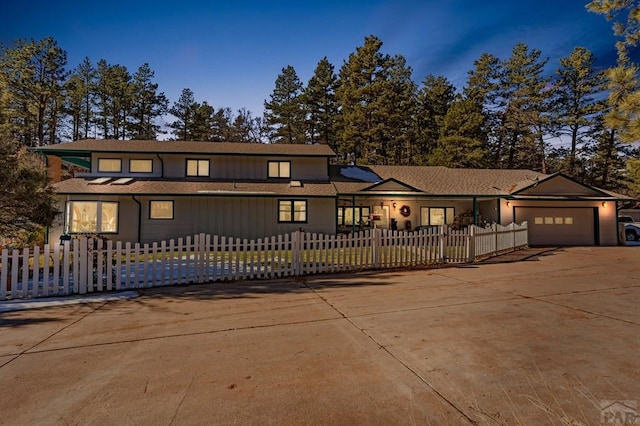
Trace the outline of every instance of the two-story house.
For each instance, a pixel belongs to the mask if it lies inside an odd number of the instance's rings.
[[[246,238],[282,234],[301,229],[314,232],[335,233],[336,190],[329,180],[329,159],[336,154],[327,146],[159,141],[84,140],[40,148],[41,152],[66,159],[79,159],[89,166],[89,171],[53,184],[60,201],[59,207],[64,213],[50,231],[49,239],[54,240],[63,234],[100,234],[114,240],[149,242],[181,237],[200,232]]]
[[[82,164],[88,171],[54,184],[63,214],[49,231],[49,240],[54,241],[64,234],[99,234],[118,241],[151,242],[203,233],[252,239],[284,234],[297,230],[322,233],[350,232],[370,227],[404,230],[443,225],[462,227],[471,224],[529,222],[529,243],[539,245],[614,245],[618,243],[617,202],[628,197],[583,184],[561,174],[548,175],[528,170],[467,169],[418,166],[337,166],[329,164],[335,154],[327,145],[265,144],[159,141],[85,140],[37,148],[48,158],[51,176],[58,176],[60,160]]]

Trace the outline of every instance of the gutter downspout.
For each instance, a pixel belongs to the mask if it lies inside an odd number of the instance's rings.
[[[137,204],[138,204],[138,217],[137,236],[137,242],[140,243],[141,239],[141,211],[142,207],[140,201],[135,198],[135,195],[132,195],[131,197],[133,201]]]
[[[164,178],[164,162],[160,154],[156,154],[156,155],[160,162],[161,166],[161,178]]]

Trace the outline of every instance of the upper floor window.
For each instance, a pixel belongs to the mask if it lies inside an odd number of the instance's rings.
[[[121,159],[109,158],[98,158],[98,172],[115,172],[120,173],[122,169],[122,163]]]
[[[129,171],[132,173],[151,173],[153,170],[153,160],[149,159],[129,159]]]
[[[307,200],[279,200],[278,205],[279,210],[278,219],[279,222],[306,223],[307,221]]]
[[[210,173],[209,172],[209,166],[210,162],[206,159],[187,159],[186,168],[186,175],[189,176],[199,176],[199,177],[203,176],[208,177]]]
[[[291,165],[289,161],[268,161],[268,178],[290,178],[291,174],[290,169],[291,169]]]

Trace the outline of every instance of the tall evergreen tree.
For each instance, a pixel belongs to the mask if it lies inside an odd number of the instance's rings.
[[[101,130],[101,134],[103,138],[125,139],[130,136],[130,129],[131,111],[133,103],[134,93],[131,77],[126,67],[119,65],[110,65],[104,60],[99,60],[97,68],[97,74],[96,93],[98,109],[96,116],[97,127]]]
[[[193,134],[194,120],[194,116],[197,105],[195,101],[193,91],[188,88],[184,88],[179,98],[171,107],[171,108],[167,111],[178,119],[168,125],[173,129],[173,135],[179,140],[192,140],[191,135]]]
[[[384,163],[396,161],[395,155],[405,143],[397,132],[409,127],[414,118],[415,98],[415,85],[410,81],[411,71],[402,55],[393,57],[381,53],[382,42],[376,36],[367,36],[362,46],[356,48],[339,71],[340,85],[336,92],[341,110],[340,119],[340,145],[338,151],[344,162]]]
[[[3,76],[2,81],[4,102],[8,111],[4,114],[3,131],[27,146],[39,146],[58,142],[58,132],[64,109],[64,90],[68,73],[65,68],[67,63],[67,54],[52,37],[48,37],[39,41],[18,40],[13,47],[2,48],[0,59],[0,72]]]
[[[298,77],[294,68],[290,65],[282,69],[276,80],[274,90],[270,97],[270,102],[265,101],[265,119],[267,124],[271,130],[271,141],[277,143],[306,143],[305,128],[305,114],[301,96],[303,85]]]
[[[304,91],[304,102],[307,114],[307,129],[308,139],[310,143],[320,143],[329,145],[332,149],[337,150],[337,126],[339,110],[335,92],[339,84],[338,78],[334,71],[334,67],[325,56],[318,63],[315,70]]]
[[[380,126],[379,145],[374,158],[375,164],[393,164],[398,165],[409,164],[411,160],[410,144],[415,138],[413,122],[416,114],[416,98],[417,88],[412,79],[412,69],[406,64],[406,60],[401,54],[388,58],[386,65],[386,74],[385,89],[380,100],[382,126]]]
[[[446,77],[429,74],[424,80],[418,93],[417,102],[417,116],[418,133],[416,146],[412,156],[419,163],[426,161],[434,148],[441,134],[441,129],[443,125],[443,120],[455,96],[455,87]]]
[[[487,163],[487,154],[483,127],[485,119],[480,106],[474,100],[465,98],[461,95],[457,95],[447,110],[440,127],[440,136],[434,149],[429,156],[429,164],[451,167],[465,167],[478,168],[485,167]]]
[[[133,98],[131,109],[132,120],[131,127],[131,135],[132,139],[152,140],[156,139],[161,126],[156,122],[161,116],[167,112],[168,104],[168,100],[162,92],[158,93],[158,84],[151,82],[155,74],[147,63],[139,67],[133,78],[132,84]]]
[[[561,133],[567,134],[570,138],[570,147],[567,168],[563,171],[575,176],[580,172],[576,159],[578,147],[586,142],[585,140],[597,114],[603,111],[604,104],[593,97],[602,89],[604,83],[603,74],[596,71],[594,67],[595,58],[591,52],[584,48],[577,47],[566,57],[560,59],[560,66],[556,72],[558,77],[555,83],[555,98],[553,104],[554,120]]]
[[[463,90],[464,98],[474,104],[475,111],[481,111],[483,119],[481,128],[482,136],[476,136],[482,139],[483,145],[491,154],[493,159],[496,157],[495,152],[499,151],[502,145],[502,133],[500,130],[502,125],[503,119],[498,98],[499,80],[501,65],[499,58],[487,53],[483,53],[474,63],[474,69],[468,72],[468,77],[467,82]],[[497,167],[495,160],[488,161],[487,167]]]
[[[619,64],[624,64],[629,62],[628,49],[638,46],[640,39],[640,2],[637,0],[592,0],[585,6],[589,11],[606,16],[606,20],[613,21],[613,29],[614,35],[622,38],[616,44],[616,48],[618,52],[618,60]]]
[[[67,113],[71,122],[71,140],[88,139],[93,117],[95,104],[96,82],[96,71],[89,59],[86,56],[82,63],[72,71],[66,87],[67,101]]]
[[[615,35],[621,38],[616,44],[618,55],[618,63],[616,67],[607,71],[610,92],[609,103],[610,109],[606,118],[607,125],[616,130],[621,140],[625,142],[635,142],[640,140],[640,90],[638,80],[639,69],[637,64],[633,63],[629,55],[629,48],[637,47],[640,41],[640,2],[636,0],[593,0],[586,5],[589,11],[604,15],[608,20],[613,21],[613,30]]]

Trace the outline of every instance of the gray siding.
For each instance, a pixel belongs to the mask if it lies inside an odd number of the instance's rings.
[[[60,197],[60,207],[62,211],[66,200],[88,200],[119,201],[118,233],[105,235],[111,240],[136,242],[138,238],[138,221],[141,221],[140,242],[151,242],[183,237],[203,232],[223,236],[253,239],[288,233],[301,229],[305,231],[331,234],[335,233],[335,198],[295,198],[307,200],[307,223],[278,223],[278,199],[290,199],[286,197],[167,197],[135,197],[140,201],[141,209],[140,214],[138,204],[130,197],[74,196],[66,198]],[[174,200],[174,220],[150,220],[149,215],[149,204],[150,200]],[[61,215],[55,225],[50,228],[49,237],[50,242],[57,242],[62,234],[64,217]]]
[[[130,154],[108,153],[93,153],[91,160],[91,171],[90,175],[95,176],[129,177],[161,177],[161,162],[157,156],[150,154]],[[129,159],[147,159],[153,161],[153,169],[152,173],[131,173],[129,170]],[[98,172],[98,158],[121,159],[122,169],[120,173],[108,172]]]
[[[142,241],[158,241],[164,239],[182,237],[202,232],[211,234],[245,238],[259,238],[282,234],[302,229],[308,232],[335,233],[335,200],[331,198],[307,198],[308,219],[307,223],[278,223],[278,198],[264,197],[179,197],[174,199],[174,220],[149,220],[149,200],[170,200],[166,197],[142,197],[143,212],[142,217]]]
[[[190,156],[178,155],[163,155],[164,167],[164,177],[177,179],[186,177],[186,159],[210,159],[210,178],[224,180],[244,179],[251,180],[266,180],[268,176],[267,170],[269,161],[291,161],[291,179],[298,180],[328,180],[327,158],[279,157],[235,156],[210,156],[194,155]]]

